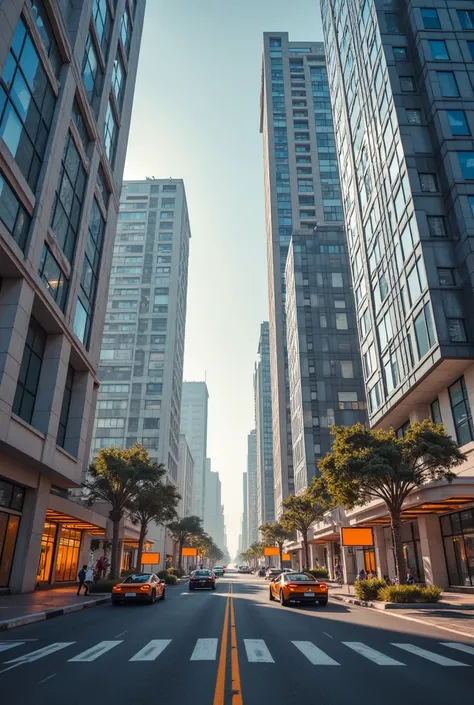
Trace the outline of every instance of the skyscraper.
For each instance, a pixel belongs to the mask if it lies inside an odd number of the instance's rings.
[[[177,483],[181,497],[177,511],[179,517],[183,517],[191,515],[193,511],[194,470],[194,462],[184,434],[180,434],[178,473],[178,481]]]
[[[208,458],[209,464],[209,468],[206,474],[205,503],[205,510],[204,529],[212,538],[217,545],[223,550],[226,548],[225,544],[226,540],[225,533],[224,514],[222,502],[222,488],[219,473],[210,469],[210,461]]]
[[[264,33],[260,127],[263,139],[269,293],[269,311],[270,355],[273,431],[273,456],[275,483],[275,513],[279,515],[283,498],[294,491],[293,458],[285,315],[285,265],[293,230],[312,232],[316,224],[342,223],[343,215],[332,124],[330,104],[323,44],[312,42],[289,42],[288,33]]]
[[[194,504],[193,513],[203,519],[205,515],[205,485],[207,442],[208,400],[208,390],[205,382],[183,382],[183,388],[181,410],[181,432],[185,434],[194,462]]]
[[[258,522],[257,499],[257,450],[256,431],[252,430],[248,435],[247,475],[247,492],[248,496],[247,503],[248,533],[248,543],[250,545],[258,540]]]
[[[258,349],[259,359],[255,367],[254,385],[255,389],[255,406],[257,453],[257,516],[258,526],[275,519],[274,505],[273,441],[272,426],[272,410],[270,360],[269,325],[266,320],[260,327],[260,335]]]
[[[247,550],[249,546],[248,533],[248,477],[247,472],[244,472],[242,476],[242,505],[241,532],[240,537],[239,550],[243,552]]]
[[[444,585],[474,585],[474,570],[465,556],[473,523],[474,477],[472,402],[474,398],[473,257],[469,243],[474,234],[474,153],[473,149],[474,111],[472,76],[474,56],[474,10],[467,4],[434,1],[424,6],[405,0],[390,4],[371,0],[321,1],[328,57],[331,94],[345,210],[370,422],[373,427],[394,427],[402,437],[409,422],[429,418],[442,423],[467,454],[468,461],[455,470],[457,478],[450,485],[425,486],[406,502],[411,505],[404,515],[408,565],[417,579]],[[382,568],[390,562],[389,529],[378,528],[375,535]],[[371,519],[382,525],[387,522],[386,509],[381,505],[371,508]],[[358,507],[352,514],[353,520],[364,521],[364,510]]]
[[[145,6],[145,1],[118,0],[113,4],[95,2],[1,2],[0,17],[0,378],[0,587],[16,592],[33,591],[37,583],[49,584],[75,580],[79,564],[88,563],[91,535],[105,536],[108,519],[79,505],[68,496],[68,489],[80,487],[88,460],[97,387],[97,371],[118,210],[118,185],[122,181]]]

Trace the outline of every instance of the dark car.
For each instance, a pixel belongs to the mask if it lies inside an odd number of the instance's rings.
[[[216,590],[216,578],[213,572],[209,570],[205,569],[200,569],[193,572],[190,577],[189,582],[189,590],[192,591],[197,588],[201,589],[209,589]]]
[[[165,600],[165,582],[160,580],[155,574],[149,573],[138,573],[127,576],[122,582],[118,583],[113,587],[111,598],[112,605],[117,605],[121,603],[137,601],[153,604],[157,599],[161,600]]]

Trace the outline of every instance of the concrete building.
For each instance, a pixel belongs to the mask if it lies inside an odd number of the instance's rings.
[[[249,548],[248,531],[248,475],[245,471],[242,476],[242,505],[241,532],[239,538],[239,552],[244,552]]]
[[[408,422],[431,418],[442,422],[467,455],[452,484],[428,484],[412,494],[405,504],[403,532],[407,564],[417,579],[445,586],[474,587],[474,567],[471,559],[474,521],[474,430],[471,410],[474,403],[474,324],[473,257],[469,243],[474,234],[474,156],[472,134],[474,130],[473,41],[474,15],[473,4],[435,1],[425,5],[404,0],[391,6],[378,0],[322,0],[321,4],[329,67],[330,85],[360,339],[371,426],[395,428],[402,436]],[[352,524],[375,526],[375,552],[358,551],[350,573],[373,560],[380,574],[393,574],[393,550],[386,508],[376,503],[350,511],[343,519]],[[315,540],[331,539],[332,528],[322,525],[315,533]],[[337,549],[335,539],[324,546],[330,553]]]
[[[248,542],[249,546],[258,540],[258,523],[257,500],[257,449],[256,430],[254,429],[248,435],[247,473],[247,515],[248,527],[247,532]]]
[[[203,519],[205,515],[205,486],[207,443],[208,403],[209,394],[206,382],[184,382],[181,407],[181,432],[185,434],[194,462],[194,489],[193,493],[194,501],[193,513]]]
[[[211,463],[210,459],[207,459],[208,463],[208,468],[206,474],[205,501],[205,507],[204,530],[212,537],[214,541],[222,550],[226,549],[226,542],[224,516],[224,508],[222,504],[222,488],[219,473],[210,469]]]
[[[293,231],[286,266],[286,310],[293,453],[295,493],[299,492],[311,484],[312,479],[317,473],[317,462],[333,447],[329,425],[350,425],[360,422],[366,424],[366,407],[353,294],[351,288],[351,278],[344,227],[336,224],[317,227],[313,233]]]
[[[36,585],[75,581],[79,564],[88,562],[91,535],[104,536],[108,530],[106,518],[73,502],[68,496],[68,489],[80,487],[88,459],[97,391],[99,358],[113,248],[145,6],[145,1],[91,2],[0,1],[0,474],[0,587],[17,592],[32,591]]]
[[[255,367],[254,381],[255,397],[255,413],[257,452],[257,520],[258,526],[275,519],[274,503],[273,441],[272,424],[272,407],[270,361],[269,324],[266,320],[261,324],[258,349],[259,359]]]
[[[178,472],[178,479],[177,483],[181,497],[178,507],[178,517],[191,516],[193,507],[194,469],[194,461],[184,434],[180,434]]]

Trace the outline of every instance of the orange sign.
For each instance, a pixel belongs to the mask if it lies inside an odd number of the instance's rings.
[[[267,556],[277,556],[279,555],[279,551],[278,547],[265,547],[264,550],[264,555]]]
[[[283,553],[282,556],[282,561],[291,561],[291,554],[287,553]]]
[[[160,562],[160,553],[158,552],[144,552],[141,557],[141,564],[144,565],[158,565]]]
[[[341,544],[344,546],[374,546],[373,528],[361,528],[341,527]]]
[[[197,556],[197,548],[189,547],[183,547],[182,550],[182,556],[193,556],[193,557]]]

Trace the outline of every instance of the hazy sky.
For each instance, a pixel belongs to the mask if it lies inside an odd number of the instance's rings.
[[[184,380],[203,380],[206,373],[209,393],[208,455],[221,478],[229,547],[232,556],[237,549],[242,503],[242,475],[247,463],[247,434],[254,425],[253,371],[256,358],[260,322],[268,318],[268,305],[261,136],[259,132],[259,107],[262,37],[264,31],[289,31],[291,41],[322,40],[318,0],[148,0],[124,179],[142,179],[146,176],[184,178],[192,232],[190,254]]]

